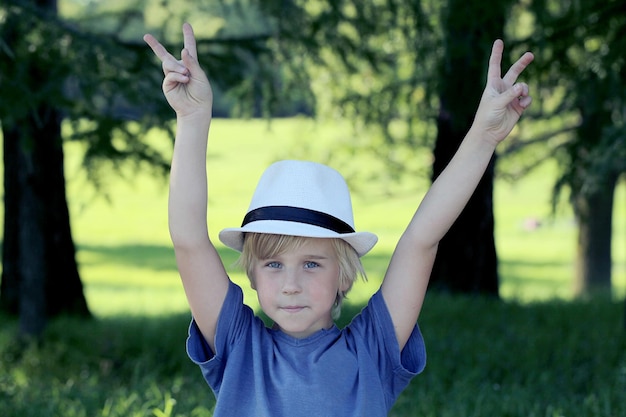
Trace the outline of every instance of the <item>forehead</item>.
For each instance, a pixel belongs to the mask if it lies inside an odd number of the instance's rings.
[[[335,250],[334,247],[330,239],[303,237],[298,237],[293,239],[285,239],[278,245],[274,247],[274,253],[277,254],[289,253],[305,255],[322,255],[327,257],[335,254]]]
[[[301,245],[294,249],[295,252],[316,253],[314,252],[329,254],[334,254],[334,247],[330,239],[316,238],[305,238]]]
[[[319,238],[263,233],[247,233],[245,237],[241,259],[242,265],[247,265],[254,259],[266,259],[278,256],[288,251],[299,251],[313,250],[324,251],[327,256],[333,256],[336,258],[341,258],[343,253],[342,246],[339,242],[344,242],[334,238]]]
[[[263,261],[268,259],[272,259],[284,262],[298,262],[298,263],[307,261],[326,262],[338,262],[338,257],[332,243],[328,241],[320,240],[322,241],[307,241],[297,247],[287,248],[279,253],[271,254],[266,258],[258,258],[259,261]]]
[[[254,240],[254,252],[261,257],[274,256],[289,252],[294,253],[323,253],[327,255],[334,254],[335,250],[332,239],[282,235],[258,234]]]

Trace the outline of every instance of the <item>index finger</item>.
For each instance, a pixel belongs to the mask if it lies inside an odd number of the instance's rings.
[[[519,76],[524,70],[534,59],[534,55],[530,52],[526,52],[525,54],[516,61],[506,73],[503,79],[506,82],[510,85],[514,84]]]
[[[163,61],[170,59],[176,60],[156,38],[150,34],[146,34],[143,38],[144,40],[150,47],[158,58]]]
[[[197,59],[197,53],[196,42],[192,26],[188,23],[183,23],[183,32],[184,48],[188,50],[189,54],[195,59]]]

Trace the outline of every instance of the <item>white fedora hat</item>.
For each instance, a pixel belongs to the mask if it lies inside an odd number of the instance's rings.
[[[322,238],[339,238],[350,244],[361,257],[377,243],[377,236],[369,232],[355,232],[352,207],[348,186],[342,176],[335,170],[319,163],[304,161],[285,160],[277,162],[269,166],[261,177],[254,193],[248,210],[240,228],[225,228],[219,234],[220,241],[229,247],[238,251],[242,250],[244,233],[263,233]]]

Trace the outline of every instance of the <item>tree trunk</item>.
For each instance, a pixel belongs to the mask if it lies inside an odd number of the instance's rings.
[[[569,179],[568,184],[571,190],[570,200],[578,227],[577,253],[575,279],[575,292],[577,296],[590,295],[597,292],[611,293],[611,269],[612,265],[611,250],[613,205],[615,188],[622,170],[621,163],[611,157],[611,147],[605,147],[607,128],[613,125],[615,112],[614,85],[598,73],[592,72],[578,83],[580,94],[578,104],[582,122],[577,130],[575,140],[569,148],[570,158]]]
[[[453,292],[470,293],[478,293],[498,296],[498,283],[497,258],[494,235],[493,190],[494,159],[492,159],[476,190],[464,210],[440,243],[438,252],[431,277],[431,288]],[[439,130],[435,152],[435,162],[433,166],[433,179],[440,174],[460,143],[465,134],[445,134],[449,129],[450,122],[440,118],[438,125]]]
[[[580,192],[572,198],[573,207],[578,228],[577,253],[575,288],[575,293],[580,296],[600,292],[611,292],[611,276],[612,262],[611,258],[612,220],[614,193],[617,182],[617,175],[611,175],[591,192]]]
[[[0,310],[18,315],[19,307],[19,286],[18,245],[19,241],[18,236],[19,228],[17,219],[19,215],[19,199],[20,191],[18,163],[19,154],[18,150],[19,142],[16,138],[11,137],[5,126],[7,121],[3,124],[4,193],[4,214],[2,266],[2,278],[0,282]]]
[[[434,151],[433,180],[440,174],[455,153],[472,123],[486,80],[486,69],[493,41],[502,35],[508,1],[500,1],[488,8],[479,3],[456,0],[450,0],[446,10],[448,14],[444,19],[446,37],[446,50],[441,72],[440,102],[441,106],[437,123],[438,131],[436,145]],[[494,236],[493,187],[494,161],[493,159],[467,206],[441,242],[431,277],[431,288],[455,292],[498,295],[498,281],[497,260]]]
[[[66,313],[84,315],[89,315],[75,259],[75,249],[71,235],[69,216],[66,198],[60,123],[60,118],[54,109],[43,107],[35,114],[29,114],[26,118],[15,123],[3,123],[5,171],[5,205],[2,288],[0,295],[1,305],[4,310],[20,315],[20,332],[26,335],[38,336],[45,328],[46,318]]]
[[[65,313],[89,315],[75,259],[75,249],[71,235],[68,209],[66,200],[60,113],[54,106],[54,98],[37,101],[33,99],[28,106],[24,105],[31,92],[49,91],[48,68],[38,60],[10,59],[6,61],[7,74],[27,75],[24,90],[25,98],[20,103],[24,110],[11,115],[1,114],[4,143],[4,166],[5,206],[2,280],[0,290],[0,308],[7,312],[20,315],[20,334],[27,336],[39,337],[45,327],[47,318]],[[16,49],[26,47],[19,18],[10,14],[2,29],[2,37],[8,48]],[[32,4],[48,13],[56,13],[56,0],[37,0]]]
[[[20,334],[35,337],[39,336],[45,328],[47,316],[46,311],[46,273],[47,269],[46,252],[43,233],[44,217],[45,209],[42,192],[43,183],[36,173],[35,149],[24,149],[24,142],[19,140],[17,157],[18,185],[20,189],[17,218],[17,265],[19,273],[19,325]],[[10,139],[15,139],[9,135]]]
[[[20,329],[23,334],[38,336],[45,326],[46,318],[64,313],[85,315],[89,314],[75,258],[75,248],[71,235],[68,206],[66,200],[60,122],[57,112],[52,109],[41,109],[36,116],[32,115],[16,124],[3,124],[5,158],[5,218],[1,304],[2,308],[12,313],[18,313],[20,317]]]

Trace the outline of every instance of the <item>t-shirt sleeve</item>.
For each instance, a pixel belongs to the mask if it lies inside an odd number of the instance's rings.
[[[243,303],[243,293],[240,287],[231,281],[217,323],[215,338],[215,352],[213,352],[201,333],[193,317],[189,327],[189,333],[186,344],[188,356],[195,364],[199,365],[205,378],[214,390],[219,390],[224,368],[231,348],[236,345],[239,339],[249,327],[254,317],[253,311]]]
[[[407,385],[413,377],[424,370],[426,363],[426,353],[424,341],[418,325],[416,324],[404,348],[400,351],[392,320],[388,309],[381,292],[379,290],[370,300],[368,304],[349,326],[351,332],[362,339],[372,359],[376,363],[379,370],[380,377],[385,379],[389,384],[383,384],[389,388],[388,398],[394,400]]]

